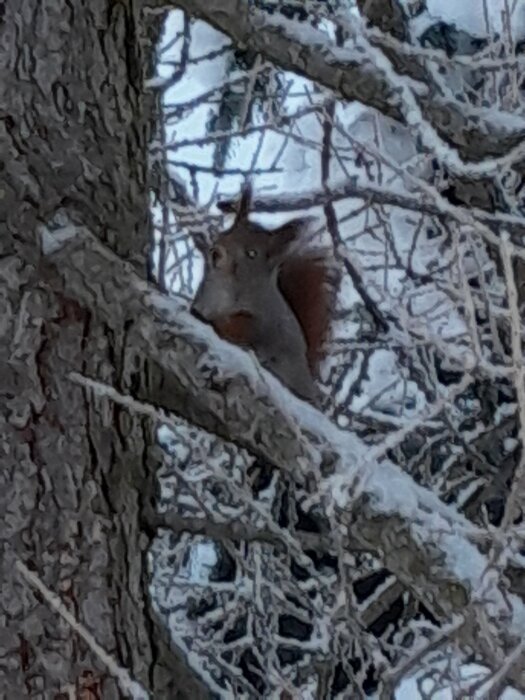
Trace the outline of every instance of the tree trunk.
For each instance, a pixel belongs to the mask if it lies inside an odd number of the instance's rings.
[[[147,151],[154,101],[142,88],[153,63],[158,20],[150,23],[147,36],[135,3],[97,0],[87,3],[8,0],[2,5],[0,63],[6,67],[0,81],[0,124],[3,178],[0,187],[0,426],[1,442],[0,499],[3,577],[0,632],[0,684],[2,697],[65,697],[118,698],[123,690],[84,641],[28,583],[16,565],[21,561],[56,595],[113,659],[156,698],[204,697],[208,695],[158,633],[148,602],[145,557],[148,539],[142,531],[141,512],[151,499],[155,467],[153,426],[106,401],[95,402],[68,378],[69,371],[92,373],[125,390],[134,378],[133,352],[128,347],[125,329],[102,323],[93,311],[60,293],[54,273],[41,258],[37,228],[64,217],[85,225],[120,256],[132,262],[139,274],[146,275],[149,234],[147,175]],[[101,293],[93,279],[94,295]]]

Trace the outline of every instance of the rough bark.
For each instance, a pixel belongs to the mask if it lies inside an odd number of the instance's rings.
[[[0,132],[3,172],[0,187],[0,302],[1,312],[0,381],[2,595],[0,645],[0,685],[3,697],[53,697],[89,686],[105,698],[120,697],[120,689],[88,647],[27,584],[14,566],[17,560],[24,562],[67,606],[111,656],[157,698],[200,697],[207,695],[160,637],[148,605],[145,557],[147,538],[142,532],[141,509],[151,490],[155,464],[151,454],[153,426],[106,402],[96,404],[66,377],[69,370],[97,373],[125,389],[132,376],[124,326],[101,323],[88,308],[53,290],[42,258],[36,226],[52,217],[59,206],[72,217],[89,224],[104,243],[145,275],[149,236],[146,161],[152,103],[142,87],[153,57],[135,2],[70,3],[65,1],[8,0],[3,6],[0,27]]]

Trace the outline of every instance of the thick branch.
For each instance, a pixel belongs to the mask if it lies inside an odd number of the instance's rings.
[[[158,293],[137,276],[133,269],[100,244],[86,229],[69,226],[59,231],[43,233],[43,246],[50,264],[50,277],[58,292],[74,298],[114,329],[126,327],[129,360],[145,358],[159,369],[158,381],[137,382],[137,398],[178,413],[193,423],[234,442],[314,485],[312,499],[317,497],[338,528],[345,527],[350,539],[378,552],[385,565],[406,585],[422,594],[429,607],[445,617],[464,612],[482,596],[484,612],[495,629],[503,653],[513,648],[525,633],[525,607],[519,598],[503,591],[497,578],[486,575],[487,558],[474,543],[484,534],[451,507],[443,504],[432,492],[415,484],[410,477],[386,460],[374,459],[369,448],[351,433],[339,430],[315,409],[294,397],[246,353],[218,338],[210,328],[195,320],[181,304]],[[65,357],[63,371],[70,371]]]
[[[193,535],[203,535],[216,541],[231,542],[236,540],[246,542],[257,542],[271,544],[277,547],[283,547],[283,539],[269,529],[256,528],[240,521],[231,521],[219,523],[206,518],[187,518],[174,511],[169,511],[164,513],[148,513],[147,518],[147,523],[152,529],[165,528],[177,534],[187,532]],[[294,533],[294,538],[306,549],[314,549],[320,551],[326,550],[332,543],[330,538],[316,533],[307,533],[300,531]]]
[[[525,232],[525,221],[519,217],[503,213],[491,213],[475,207],[465,207],[452,204],[439,194],[437,190],[432,191],[433,197],[420,192],[410,193],[396,192],[372,183],[360,184],[355,177],[336,188],[283,196],[266,196],[254,199],[253,206],[256,212],[294,211],[324,206],[328,203],[354,197],[366,200],[370,205],[375,204],[390,205],[417,212],[439,217],[447,216],[461,223],[469,220],[474,226],[477,222],[495,230],[502,226],[516,237],[514,241],[519,246]]]

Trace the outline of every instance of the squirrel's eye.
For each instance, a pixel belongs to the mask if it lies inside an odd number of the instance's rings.
[[[257,251],[254,249],[247,249],[246,252],[247,257],[251,259],[254,259],[256,256],[257,258]]]

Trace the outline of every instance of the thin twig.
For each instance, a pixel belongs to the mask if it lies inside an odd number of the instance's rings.
[[[67,608],[60,598],[51,591],[47,587],[35,573],[30,570],[22,561],[17,559],[15,565],[27,583],[37,590],[53,610],[55,610],[86,643],[91,650],[100,660],[117,681],[123,693],[134,700],[149,700],[150,694],[137,681],[133,680],[128,671],[120,666],[98,643],[94,637],[73,615]]]

